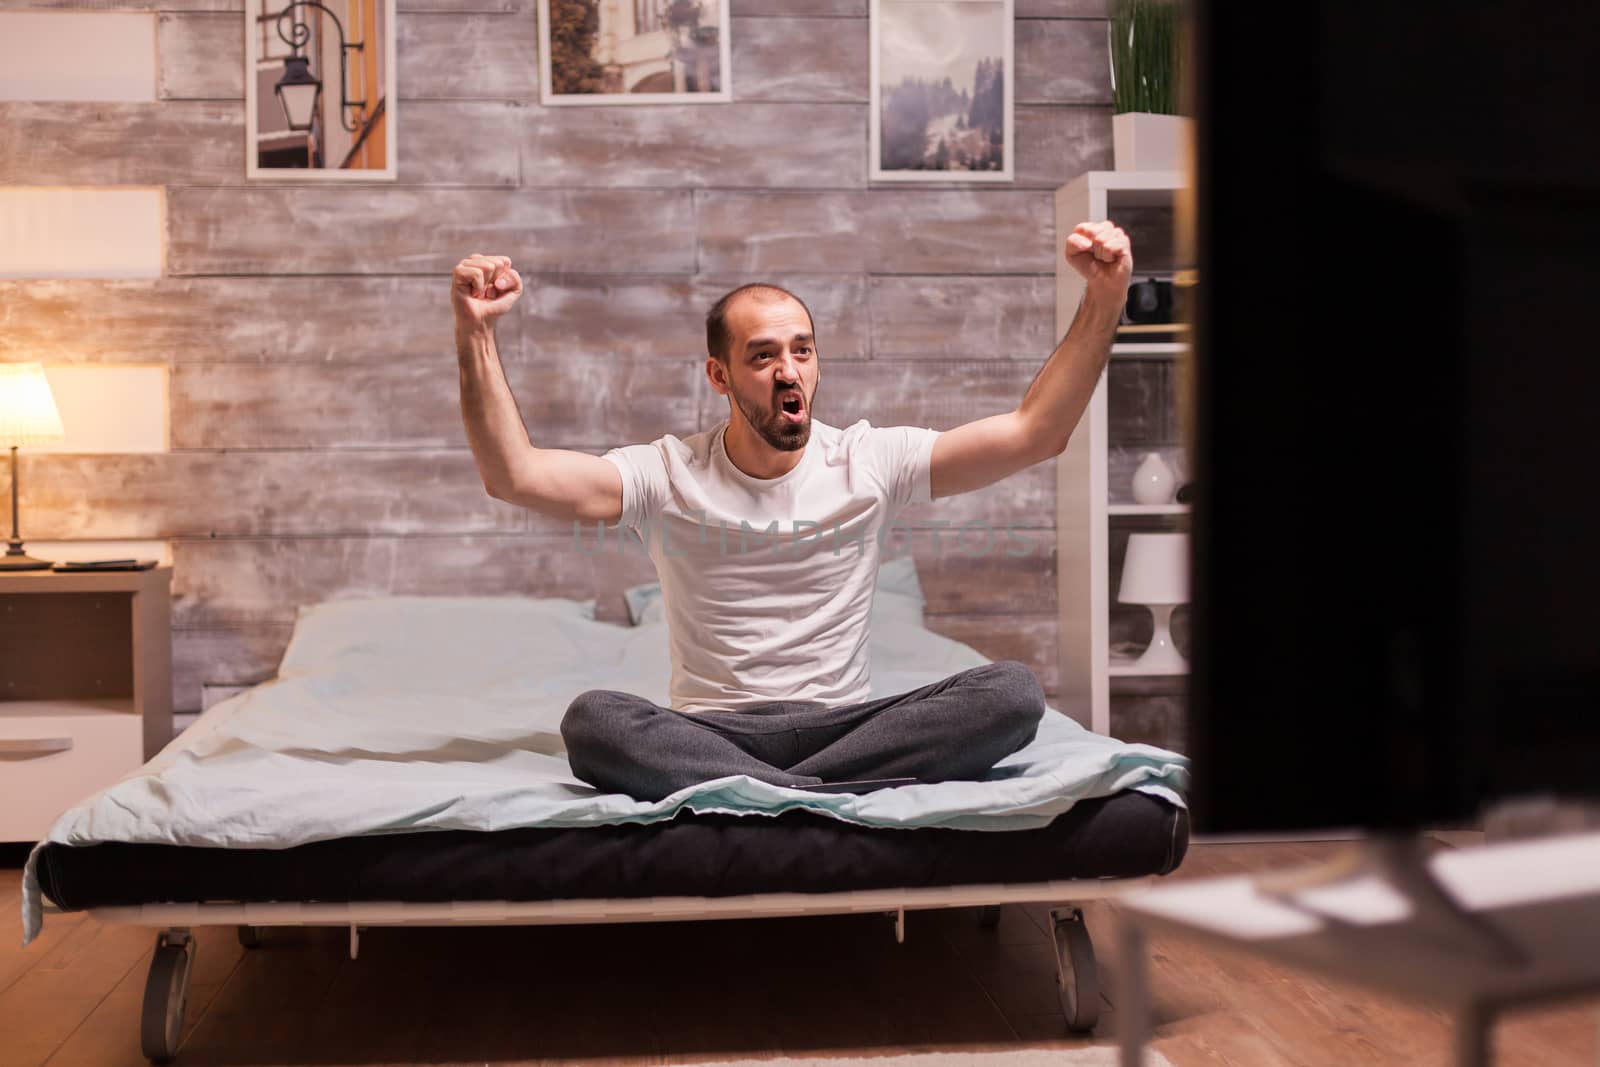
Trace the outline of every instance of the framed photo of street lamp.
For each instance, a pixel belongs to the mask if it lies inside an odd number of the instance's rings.
[[[541,93],[544,105],[727,103],[731,101],[729,26],[729,0],[539,0]]]
[[[396,37],[395,0],[245,0],[246,178],[255,179],[393,181],[397,172]]]
[[[1013,0],[870,0],[870,179],[936,182],[1013,181]]]

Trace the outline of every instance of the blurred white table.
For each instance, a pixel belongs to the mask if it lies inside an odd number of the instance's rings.
[[[1119,1013],[1122,1030],[1122,1067],[1139,1067],[1150,1028],[1146,944],[1148,934],[1175,934],[1452,1011],[1456,1020],[1457,1067],[1483,1067],[1489,1063],[1490,1037],[1495,1016],[1505,1010],[1600,993],[1600,833],[1586,833],[1443,851],[1424,861],[1436,880],[1468,912],[1490,925],[1523,956],[1521,963],[1497,961],[1424,913],[1378,876],[1369,874],[1294,893],[1295,905],[1259,891],[1256,876],[1238,876],[1182,882],[1133,892],[1121,899],[1122,929]]]

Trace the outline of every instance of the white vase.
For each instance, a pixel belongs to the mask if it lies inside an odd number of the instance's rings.
[[[1119,171],[1137,170],[1182,171],[1188,166],[1186,140],[1193,135],[1193,119],[1189,117],[1138,112],[1113,115],[1113,144],[1115,169]]]
[[[1171,504],[1175,490],[1175,477],[1171,469],[1155,451],[1145,455],[1132,480],[1132,492],[1137,503],[1145,505]]]

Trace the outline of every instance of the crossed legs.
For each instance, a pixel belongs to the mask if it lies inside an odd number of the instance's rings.
[[[999,761],[1033,740],[1046,707],[1043,691],[1031,670],[1015,660],[984,664],[908,692],[837,708],[787,701],[764,702],[739,711],[681,713],[624,692],[590,689],[573,700],[560,727],[574,775],[599,789],[652,802],[700,781],[741,774],[777,785],[804,785],[865,778],[914,777],[929,781],[981,779]]]

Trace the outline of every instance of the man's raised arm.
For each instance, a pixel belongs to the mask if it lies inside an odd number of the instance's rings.
[[[533,447],[500,361],[493,322],[512,308],[523,292],[522,282],[508,257],[473,254],[455,265],[451,293],[459,369],[462,412],[468,438],[484,486],[489,495],[558,519],[569,518],[615,522],[622,512],[622,480],[618,469],[604,459],[581,452]]]
[[[1080,223],[1066,239],[1064,252],[1067,262],[1085,278],[1086,290],[1068,332],[1035,378],[1015,411],[978,419],[941,434],[935,442],[930,462],[931,495],[934,499],[979,489],[1062,453],[1083,414],[1110,353],[1132,275],[1132,256],[1127,234],[1110,222]]]
[[[1062,452],[1082,416],[1109,357],[1127,297],[1133,262],[1130,243],[1126,233],[1108,221],[1080,224],[1065,239],[1064,258],[1085,280],[1085,292],[1066,335],[1033,382],[1016,410],[1030,426],[1030,432],[1053,449],[1052,456]]]

